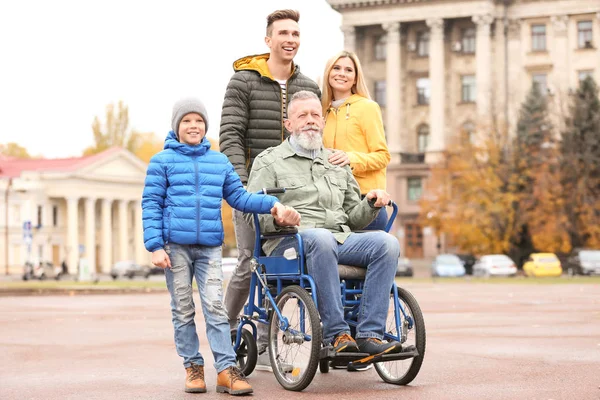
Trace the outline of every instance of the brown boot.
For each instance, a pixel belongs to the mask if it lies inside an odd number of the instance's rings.
[[[231,366],[219,373],[217,377],[217,393],[224,393],[226,392],[232,395],[248,394],[253,392],[253,390],[242,372],[236,366]]]
[[[190,364],[192,365],[186,369],[186,373],[185,392],[192,393],[206,393],[206,385],[204,379],[204,369],[202,365]]]

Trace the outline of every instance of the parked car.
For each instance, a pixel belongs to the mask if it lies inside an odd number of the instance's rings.
[[[155,266],[147,266],[147,269],[148,267],[150,271],[150,275],[164,275],[164,268]]]
[[[113,265],[110,274],[114,280],[125,277],[132,279],[136,276],[141,276],[147,279],[150,275],[151,272],[149,266],[142,266],[132,261],[119,261]]]
[[[523,270],[526,276],[545,277],[551,277],[560,276],[562,273],[562,267],[560,261],[554,253],[532,253],[523,265]]]
[[[396,272],[396,276],[401,276],[412,277],[414,273],[412,265],[410,261],[411,260],[406,257],[399,257],[398,260],[397,268]]]
[[[481,256],[473,266],[473,276],[515,276],[517,273],[517,268],[512,259],[503,254],[494,254],[492,255],[487,255]]]
[[[35,279],[43,280],[48,279],[52,279],[59,280],[63,274],[61,266],[56,266],[51,263],[47,261],[43,262],[31,262],[29,261],[24,264],[22,279],[24,280]]]
[[[600,250],[582,249],[577,249],[567,258],[563,264],[563,268],[566,270],[568,275],[585,275],[600,274]]]
[[[441,254],[436,257],[432,264],[432,277],[438,276],[443,277],[457,277],[465,275],[465,268],[462,262],[457,255],[451,254]]]
[[[224,279],[226,280],[230,279],[231,276],[237,265],[238,259],[233,257],[223,257],[222,260],[222,267]]]
[[[476,257],[471,254],[457,254],[457,255],[461,261],[462,261],[465,268],[465,274],[470,275],[474,274],[473,273],[473,267],[476,261]]]

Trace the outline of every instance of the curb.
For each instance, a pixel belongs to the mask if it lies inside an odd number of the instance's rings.
[[[145,294],[168,293],[168,288],[162,288],[95,288],[88,287],[84,288],[0,288],[0,297],[17,296],[59,295],[63,295],[72,296],[76,295],[125,294]]]

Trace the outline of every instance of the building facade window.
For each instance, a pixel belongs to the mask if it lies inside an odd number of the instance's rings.
[[[537,86],[540,93],[543,96],[547,95],[548,91],[547,82],[547,75],[544,73],[537,73],[532,75],[532,84]]]
[[[471,144],[475,144],[475,126],[473,122],[469,121],[466,121],[462,126],[462,128],[463,134],[466,140]]]
[[[425,57],[429,56],[429,43],[430,35],[428,31],[421,31],[417,33],[417,55],[421,57]]]
[[[374,50],[374,59],[378,61],[386,60],[387,56],[386,47],[386,40],[385,36],[381,35],[376,38]]]
[[[465,28],[467,29],[462,29],[461,34],[461,49],[462,53],[470,54],[475,53],[476,45],[476,35],[475,28]]]
[[[417,87],[417,104],[421,105],[425,105],[429,104],[430,94],[430,83],[429,78],[419,78],[416,85]]]
[[[52,221],[53,227],[57,227],[58,225],[58,206],[54,205],[52,211]]]
[[[423,153],[427,151],[427,149],[429,142],[429,132],[430,134],[429,126],[426,124],[422,124],[418,127],[417,132],[417,150],[419,153]]]
[[[407,180],[407,197],[408,201],[414,202],[418,201],[421,197],[422,193],[422,179],[419,177],[409,177]]]
[[[577,23],[578,29],[578,47],[582,49],[585,48],[593,48],[592,40],[593,36],[592,25],[592,21],[581,21]]]
[[[593,79],[593,70],[580,70],[582,71],[578,71],[578,79],[580,83],[589,77],[592,77]]]
[[[374,100],[378,103],[380,107],[385,107],[386,105],[386,81],[375,81]]]
[[[536,24],[531,26],[531,35],[532,51],[546,51],[546,25],[542,24]]]
[[[36,225],[38,228],[42,226],[42,216],[43,218],[42,211],[42,206],[38,205],[37,208],[37,225]]]
[[[461,98],[462,102],[476,102],[476,79],[474,75],[465,75],[461,77]]]

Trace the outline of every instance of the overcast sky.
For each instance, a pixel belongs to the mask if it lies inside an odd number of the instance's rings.
[[[209,116],[209,137],[218,137],[221,106],[226,86],[233,72],[232,62],[243,56],[269,52],[264,43],[266,16],[275,9],[292,8],[300,11],[301,44],[296,60],[303,73],[316,80],[322,74],[326,59],[342,49],[341,16],[323,0],[168,0],[13,0],[0,2],[0,143],[15,142],[27,149],[31,155],[42,155],[49,158],[79,156],[84,148],[93,144],[91,124],[96,115],[104,119],[106,105],[122,100],[129,106],[130,126],[138,131],[155,133],[162,139],[169,131],[172,103],[184,96],[197,96],[206,103]]]

